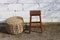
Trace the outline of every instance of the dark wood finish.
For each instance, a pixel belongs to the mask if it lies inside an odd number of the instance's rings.
[[[31,31],[32,25],[32,23],[35,23],[33,22],[32,21],[32,16],[39,16],[40,20],[40,22],[35,22],[36,23],[40,23],[40,28],[41,30],[40,31],[42,32],[42,26],[41,15],[41,11],[39,10],[31,10],[30,13],[30,22],[29,33],[31,33],[32,29]],[[37,28],[37,27],[36,26],[36,28]]]

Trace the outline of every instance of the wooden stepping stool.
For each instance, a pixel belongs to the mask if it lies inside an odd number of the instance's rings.
[[[40,20],[39,22],[40,24],[40,28],[39,26],[41,33],[42,31],[42,26],[41,15],[41,11],[39,10],[31,10],[30,13],[30,24],[29,29],[29,33],[31,33],[32,29],[31,31],[33,21],[32,23],[32,16],[39,16]]]

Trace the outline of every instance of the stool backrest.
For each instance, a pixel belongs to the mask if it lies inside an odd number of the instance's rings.
[[[41,11],[39,10],[31,10],[30,12],[30,16],[36,16],[41,15]]]

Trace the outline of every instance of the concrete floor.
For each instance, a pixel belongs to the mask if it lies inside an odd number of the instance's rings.
[[[16,35],[15,35],[8,34],[2,31],[5,31],[3,27],[1,28],[0,29],[0,40],[60,40],[60,23],[47,23],[43,25],[43,33],[40,33],[39,30],[38,30],[34,32],[29,33],[31,34],[25,33],[23,31],[23,33]],[[37,33],[37,31],[38,31],[38,32]]]

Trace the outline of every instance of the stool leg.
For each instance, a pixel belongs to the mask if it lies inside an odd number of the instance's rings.
[[[42,26],[41,15],[40,16],[40,27],[42,33]]]
[[[31,33],[31,23],[32,17],[30,15],[30,24],[29,29],[29,33]]]

